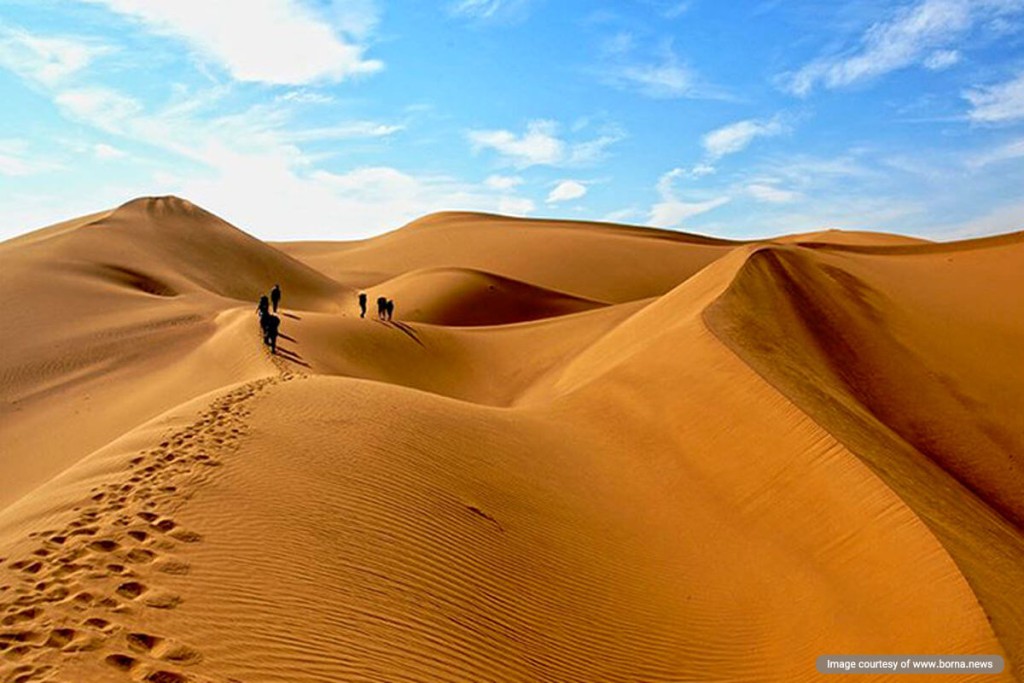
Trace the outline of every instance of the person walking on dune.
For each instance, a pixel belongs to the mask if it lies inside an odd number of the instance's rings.
[[[275,284],[270,294],[271,301],[273,308],[273,312],[277,313],[281,297],[281,291],[279,285]]]
[[[393,315],[395,307],[394,301],[389,299],[386,303],[385,306],[386,319],[390,322],[393,318]]]
[[[377,297],[377,303],[378,317],[380,320],[384,320],[386,315],[386,308],[387,300],[384,296]]]
[[[280,319],[277,315],[269,314],[262,319],[265,321],[264,328],[264,343],[270,347],[272,354],[276,354],[276,341],[279,333]]]
[[[361,312],[360,313],[360,318],[365,318],[365,316],[367,305],[367,295],[364,291],[359,294],[359,304]]]
[[[269,299],[266,295],[262,295],[259,301],[257,309],[258,317],[261,319],[269,313],[269,308],[270,304]]]

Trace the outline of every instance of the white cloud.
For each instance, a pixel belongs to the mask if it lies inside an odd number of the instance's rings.
[[[923,61],[925,68],[934,71],[940,71],[951,67],[960,62],[961,58],[960,52],[956,50],[936,50]]]
[[[535,203],[528,198],[518,197],[503,196],[498,200],[497,211],[501,214],[519,216],[525,216],[531,213],[535,210]]]
[[[326,127],[295,130],[282,133],[281,139],[288,142],[304,142],[313,141],[387,137],[404,130],[405,126],[396,124],[387,124],[371,121],[355,121]]]
[[[587,191],[587,187],[583,184],[574,180],[563,180],[554,187],[549,194],[546,201],[550,204],[578,199],[586,195]]]
[[[298,131],[290,129],[288,104],[256,105],[237,114],[206,116],[206,110],[222,103],[201,93],[188,95],[187,106],[172,104],[158,111],[146,111],[138,101],[112,90],[95,88],[64,91],[54,97],[67,116],[119,137],[163,149],[192,162],[186,173],[177,164],[154,168],[145,193],[172,193],[184,196],[265,238],[288,238],[287,226],[298,227],[308,234],[328,238],[363,237],[393,228],[426,213],[450,208],[525,215],[534,209],[532,200],[514,195],[514,185],[501,189],[461,182],[451,178],[410,174],[391,166],[377,165],[337,172],[321,169],[319,157],[304,152],[298,142],[333,135],[373,137],[390,131],[369,123]],[[101,154],[111,151],[97,146],[92,151]]]
[[[713,165],[706,163],[697,163],[689,170],[684,172],[687,178],[697,179],[714,174],[718,171]]]
[[[200,55],[219,64],[235,79],[240,81],[298,85],[322,81],[338,81],[355,76],[373,73],[383,68],[383,62],[364,58],[365,47],[351,42],[347,36],[363,36],[373,21],[367,18],[367,11],[355,12],[336,11],[331,24],[297,0],[251,0],[242,7],[235,3],[200,0],[86,0],[137,20],[154,32],[183,40]]]
[[[490,175],[484,182],[485,186],[492,189],[501,190],[509,190],[521,185],[524,181],[522,177],[514,176]]]
[[[648,220],[648,225],[661,228],[676,228],[681,226],[682,222],[692,217],[712,210],[725,204],[731,200],[727,197],[719,197],[708,200],[697,202],[685,202],[678,200],[671,200],[657,203],[652,207]]]
[[[142,106],[137,100],[107,88],[81,88],[63,91],[57,94],[54,101],[64,112],[73,118],[89,123],[114,134],[123,134],[126,125],[143,110]]]
[[[677,179],[685,178],[688,172],[683,169],[677,168],[662,175],[659,179],[656,189],[662,200],[652,206],[648,216],[648,225],[663,228],[678,228],[686,220],[692,217],[712,210],[729,202],[730,198],[726,196],[715,197],[701,201],[686,202],[678,198],[674,186]]]
[[[606,214],[600,219],[605,222],[618,223],[628,223],[636,220],[640,220],[642,216],[642,212],[635,208],[630,207],[613,211]]]
[[[59,165],[41,158],[30,150],[28,141],[17,139],[0,139],[0,176],[28,176],[43,172],[58,169]]]
[[[571,143],[560,137],[557,121],[537,120],[528,123],[525,133],[519,135],[507,130],[470,130],[467,135],[475,151],[491,149],[499,153],[506,162],[518,168],[525,168],[536,165],[561,166],[580,166],[594,163],[602,158],[607,147],[621,139],[621,134],[606,134],[592,140]]]
[[[745,148],[755,139],[759,137],[770,137],[778,135],[786,131],[786,127],[776,118],[768,121],[746,120],[737,122],[712,131],[703,137],[702,143],[706,153],[710,159],[715,160],[727,155],[741,151]]]
[[[104,143],[98,143],[93,146],[93,152],[96,157],[101,160],[112,160],[126,157],[127,153],[120,149],[111,145]]]
[[[456,0],[448,4],[448,11],[450,15],[460,18],[478,21],[491,22],[517,22],[523,20],[528,16],[531,0]]]
[[[783,204],[795,202],[802,198],[801,194],[797,192],[783,189],[773,184],[761,183],[753,183],[746,186],[747,192],[759,202],[778,204]]]
[[[669,52],[662,60],[654,62],[629,64],[612,67],[605,74],[605,80],[612,85],[626,89],[635,90],[652,98],[667,99],[697,96],[697,79],[692,69],[679,61],[673,53]]]
[[[329,95],[304,89],[298,90],[291,90],[274,98],[276,102],[288,102],[298,104],[329,104],[334,102],[335,98]]]
[[[964,97],[971,103],[972,107],[968,114],[969,119],[976,123],[1004,123],[1018,121],[1024,119],[1024,71],[1014,78],[1006,82],[986,87],[981,87],[964,93]]]
[[[191,176],[179,182],[175,191],[223,215],[244,229],[254,231],[265,237],[286,236],[273,233],[284,225],[299,226],[309,234],[337,239],[372,235],[400,226],[427,213],[444,210],[469,210],[525,215],[535,208],[529,199],[490,193],[447,177],[416,176],[388,166],[357,168],[340,174],[319,170],[304,175],[288,155],[262,154],[258,156],[231,152],[220,156],[214,173],[207,177]],[[273,187],[274,192],[254,192],[252,188]]]
[[[1024,157],[1024,136],[991,150],[974,156],[968,160],[967,166],[972,169],[978,169],[996,163]]]
[[[815,60],[793,73],[785,75],[783,80],[788,90],[799,96],[807,96],[818,84],[834,89],[873,79],[894,71],[918,64],[934,69],[951,67],[959,58],[959,53],[951,47],[959,44],[964,35],[982,20],[1022,11],[1024,7],[1018,0],[924,0],[914,5],[897,10],[887,20],[875,23],[862,35],[858,47],[848,52]]]
[[[22,30],[0,27],[0,67],[6,68],[29,80],[49,86],[53,86],[85,68],[96,58],[112,51],[109,47],[79,39],[60,37],[45,37],[32,34]]]

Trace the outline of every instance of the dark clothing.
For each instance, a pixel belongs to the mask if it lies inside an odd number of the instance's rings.
[[[384,320],[386,316],[386,309],[387,299],[382,296],[377,298],[378,319]]]
[[[276,353],[276,340],[279,334],[280,318],[272,314],[268,314],[261,319],[264,337],[264,343],[271,347],[272,353]]]
[[[273,306],[273,311],[276,313],[278,310],[279,304],[281,297],[281,291],[279,286],[275,284],[274,288],[272,289],[270,294],[271,302]]]
[[[367,306],[367,293],[359,293],[359,305],[361,310],[360,317],[364,319],[365,315]]]
[[[265,294],[260,298],[257,310],[258,316],[261,318],[268,314],[269,310],[270,303],[268,298]]]
[[[387,300],[385,307],[386,318],[388,321],[392,321],[395,305],[393,300]]]

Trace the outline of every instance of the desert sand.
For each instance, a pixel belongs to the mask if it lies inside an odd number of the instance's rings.
[[[1024,232],[947,244],[883,234],[828,231],[743,243],[627,226],[453,213],[433,214],[382,236],[356,242],[264,243],[181,198],[147,198],[0,243],[0,309],[7,332],[0,370],[0,682],[543,681],[557,682],[818,681],[814,658],[822,654],[997,654],[1008,662],[1002,675],[934,676],[938,681],[1024,681]],[[255,301],[276,282],[283,288],[280,353],[272,356],[259,338]],[[377,321],[373,301],[381,294],[397,301],[394,322]],[[359,318],[358,292],[369,293],[369,315]],[[837,680],[906,680],[882,675]]]

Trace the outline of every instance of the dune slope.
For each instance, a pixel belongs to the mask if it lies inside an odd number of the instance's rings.
[[[950,653],[1003,655],[1009,667],[1001,675],[933,677],[945,681],[1011,681],[1024,679],[1022,549],[1015,406],[1022,405],[1020,294],[1008,294],[1024,261],[1018,237],[940,246],[870,234],[833,234],[742,245],[622,226],[505,219],[474,214],[438,214],[376,239],[354,244],[263,244],[181,199],[146,199],[0,245],[1,278],[20,295],[3,305],[44,343],[22,343],[0,369],[2,473],[11,482],[0,500],[0,681],[581,681],[813,681],[815,657],[825,653]],[[285,292],[280,353],[272,357],[259,340],[252,304],[275,281]],[[397,299],[395,321],[360,319],[354,294],[361,289]]]

